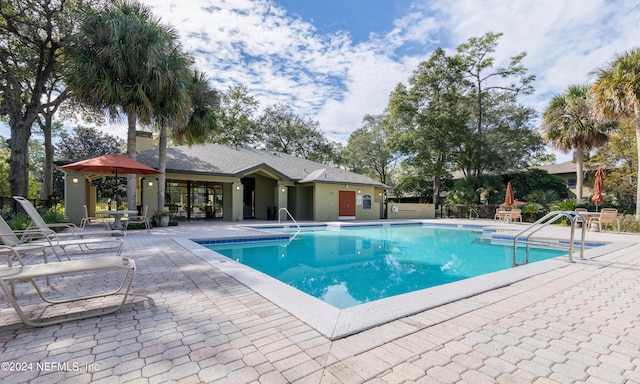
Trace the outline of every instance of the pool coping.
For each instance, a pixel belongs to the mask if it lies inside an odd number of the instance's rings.
[[[211,235],[205,239],[173,239],[181,246],[240,282],[309,325],[328,338],[334,340],[354,334],[388,322],[511,284],[524,279],[570,265],[567,261],[567,255],[541,261],[425,289],[394,296],[343,309],[338,309],[325,302],[267,275],[217,253],[196,242],[211,239]],[[625,248],[634,244],[630,242],[616,242],[585,250],[584,259],[592,259]],[[262,239],[275,236],[273,232],[261,231],[258,226],[252,226],[256,233],[215,238],[216,240],[249,239]]]

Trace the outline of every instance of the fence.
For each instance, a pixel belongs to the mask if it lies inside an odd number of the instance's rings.
[[[25,213],[21,207],[13,198],[9,197],[0,197],[0,206],[3,212],[9,212],[13,215],[20,213]],[[60,201],[56,199],[49,200],[35,199],[29,199],[36,208],[41,209],[48,209],[56,205]]]

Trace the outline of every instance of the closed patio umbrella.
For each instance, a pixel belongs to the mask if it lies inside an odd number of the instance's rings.
[[[505,200],[504,204],[507,206],[511,206],[513,205],[515,201],[511,183],[509,182],[508,182],[505,196]]]
[[[115,174],[116,180],[119,174],[158,174],[162,172],[134,160],[122,154],[109,154],[61,166],[63,169],[82,172],[102,174]],[[116,204],[119,205],[117,194],[116,196]]]
[[[596,211],[598,211],[598,205],[602,204],[604,200],[602,193],[603,189],[603,185],[604,171],[600,167],[596,172],[595,176],[596,176],[594,184],[593,195],[591,199],[596,206]]]

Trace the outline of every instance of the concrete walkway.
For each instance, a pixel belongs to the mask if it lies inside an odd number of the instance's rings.
[[[598,234],[599,238],[633,243],[633,245],[590,260],[584,260],[513,284],[400,319],[333,342],[309,326],[175,243],[175,238],[229,235],[243,230],[229,224],[182,224],[178,227],[129,232],[123,256],[134,258],[138,266],[131,300],[116,314],[37,329],[24,326],[3,296],[0,300],[0,378],[3,383],[128,383],[364,383],[639,383],[640,381],[640,236]],[[88,277],[81,276],[52,280],[53,294],[66,295],[75,293]],[[33,301],[33,289],[27,284],[17,284],[18,295],[29,304]],[[41,262],[36,255],[27,258],[32,262]],[[77,257],[94,257],[78,253]],[[101,285],[103,279],[92,278]]]

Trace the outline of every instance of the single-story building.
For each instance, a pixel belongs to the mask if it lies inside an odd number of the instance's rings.
[[[577,195],[577,186],[576,163],[573,161],[568,161],[556,164],[537,166],[536,168],[544,170],[551,174],[562,178],[566,183],[567,187],[571,193],[571,197],[575,198]],[[585,196],[592,194],[592,185],[583,184],[582,194]],[[590,171],[585,168],[585,172]],[[596,172],[594,170],[590,172]]]
[[[255,219],[287,219],[286,214],[281,208],[286,208],[295,219],[319,221],[351,219],[363,220],[384,218],[384,197],[387,186],[366,176],[282,153],[241,147],[234,147],[215,144],[199,144],[190,146],[178,146],[167,148],[165,200],[165,208],[174,212],[178,219],[204,219],[232,221]],[[74,179],[74,183],[65,183],[65,202],[67,215],[74,223],[82,219],[82,205],[95,206],[96,192],[89,176],[80,174],[68,174],[66,180]],[[137,198],[140,206],[148,205],[148,217],[156,213],[158,205],[157,175],[144,175],[137,178],[138,182]],[[158,168],[158,149],[153,147],[153,142],[150,132],[138,132],[137,161],[154,168]]]

